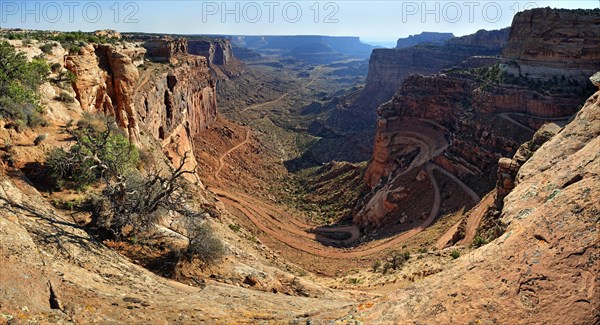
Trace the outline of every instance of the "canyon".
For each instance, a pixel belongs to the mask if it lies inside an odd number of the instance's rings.
[[[500,158],[513,156],[521,144],[527,141],[541,124],[552,121],[566,121],[577,112],[577,106],[591,94],[589,86],[575,78],[567,71],[565,75],[552,75],[541,89],[533,75],[512,75],[511,69],[503,70],[497,65],[492,67],[467,70],[454,69],[432,76],[412,75],[405,80],[391,101],[379,107],[374,153],[365,175],[366,181],[373,191],[358,205],[353,221],[365,228],[376,228],[384,225],[383,220],[400,218],[397,190],[410,184],[410,180],[396,181],[414,168],[423,168],[429,160],[451,173],[482,195],[493,189],[495,185],[495,172]],[[560,28],[552,24],[554,11],[539,9],[516,15],[511,34],[499,61],[513,60],[515,47],[522,49],[522,53],[534,52],[541,47],[545,48],[544,56],[538,56],[538,62],[531,63],[523,58],[521,69],[527,70],[530,64],[544,67],[544,60],[548,61],[548,67],[557,64],[554,58],[562,55],[563,51],[579,51],[578,45],[571,48],[553,46],[563,40]],[[525,46],[519,36],[524,29],[542,30],[544,34],[543,45],[535,42]],[[582,33],[590,26],[578,25],[577,29]],[[600,66],[597,62],[591,66],[590,70],[599,70]],[[586,50],[594,53],[600,50],[595,42],[595,48]],[[570,65],[568,62],[563,64],[568,71]],[[515,121],[522,117],[527,118],[522,122]],[[404,222],[413,222],[408,218],[403,218]],[[552,52],[555,47],[562,53]],[[479,38],[469,37],[470,42]],[[577,85],[571,91],[569,85]]]
[[[563,323],[592,324],[600,321],[599,269],[600,159],[600,42],[598,10],[559,10],[544,8],[517,13],[510,28],[458,37],[443,34],[439,44],[424,44],[394,49],[373,49],[349,37],[312,37],[168,35],[98,31],[93,36],[109,35],[115,39],[68,48],[57,42],[44,59],[67,69],[74,76],[67,86],[45,81],[39,92],[48,124],[19,131],[0,118],[0,137],[6,141],[0,152],[0,322],[83,323],[341,323],[345,324],[474,323]],[[38,174],[49,150],[70,147],[74,141],[62,130],[86,114],[111,116],[143,158],[137,169],[170,171],[185,158],[187,204],[200,207],[199,213],[223,244],[225,255],[213,265],[172,262],[171,248],[191,242],[180,212],[166,211],[147,238],[100,238],[89,225],[90,216],[82,191],[47,191]],[[50,40],[10,40],[10,45],[33,59]],[[57,100],[62,92],[74,95],[72,103]],[[370,53],[368,74],[360,68]],[[29,31],[0,31],[0,38],[17,33]],[[163,272],[173,263],[174,273]]]

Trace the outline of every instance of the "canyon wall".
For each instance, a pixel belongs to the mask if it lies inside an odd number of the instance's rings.
[[[139,132],[138,120],[133,101],[134,87],[139,77],[137,66],[143,63],[145,49],[130,44],[126,45],[99,45],[87,44],[76,54],[70,54],[65,59],[65,68],[72,72],[76,78],[73,84],[77,99],[80,103],[83,110],[88,112],[99,113],[114,116],[118,125],[126,131],[131,142],[137,143]]]
[[[451,39],[455,37],[453,33],[424,32],[404,38],[398,38],[396,48],[398,49],[410,47],[415,46],[421,44],[433,44],[442,45]]]
[[[448,324],[498,323],[509,324],[599,324],[600,298],[598,272],[600,265],[598,258],[599,241],[598,226],[600,182],[600,92],[596,92],[563,130],[540,147],[518,171],[515,187],[505,200],[500,219],[507,227],[503,235],[486,245],[457,259],[442,272],[398,290],[375,302],[372,308],[362,311],[358,309],[350,313],[365,323],[382,324],[415,323]]]
[[[565,121],[577,111],[579,105],[589,94],[589,88],[561,75],[552,77],[545,83],[523,76],[514,76],[501,65],[484,69],[460,70],[450,70],[445,73],[431,76],[414,75],[407,78],[392,100],[379,107],[374,152],[365,175],[365,180],[372,190],[358,205],[354,217],[354,222],[366,228],[376,228],[382,226],[382,222],[392,216],[399,215],[396,191],[408,184],[397,181],[411,169],[423,169],[427,165],[433,163],[455,176],[482,196],[495,187],[498,161],[501,157],[512,157],[521,144],[529,140],[539,126],[548,121]],[[581,33],[590,26],[577,24],[579,19],[577,14],[571,21],[550,22],[533,20],[534,26],[527,27],[536,30],[535,24],[572,26],[571,34]],[[547,38],[547,48],[561,48],[572,45],[570,39]],[[521,32],[514,31],[506,48],[516,47],[512,42],[522,43]],[[523,28],[516,17],[512,30]],[[476,37],[462,39],[466,43],[478,42]],[[549,66],[557,66],[552,54],[549,58]],[[565,17],[548,15],[558,20]],[[413,222],[415,217],[406,219]],[[582,14],[584,20],[589,16]]]
[[[123,45],[88,45],[82,48],[78,54],[66,56],[65,65],[77,77],[73,85],[78,100],[84,111],[100,113],[115,116],[118,125],[126,130],[131,141],[140,145],[139,137],[142,129],[161,142],[164,152],[174,165],[178,165],[185,153],[189,153],[186,168],[192,171],[197,166],[193,151],[193,137],[216,120],[217,111],[215,83],[210,71],[208,61],[205,57],[188,54],[188,40],[168,38],[161,39],[150,38],[143,43],[144,47],[130,43]],[[153,62],[142,66],[146,51]]]
[[[201,56],[184,55],[177,58],[178,63],[175,67],[164,70],[148,70],[142,73],[147,77],[139,84],[135,102],[141,120],[150,134],[161,142],[166,155],[175,165],[179,164],[181,157],[187,152],[191,159],[187,163],[186,169],[194,169],[197,164],[193,155],[193,139],[198,133],[207,128],[216,120],[217,110],[215,82],[211,75],[206,58]]]
[[[148,40],[143,43],[143,47],[147,50],[147,56],[154,61],[159,62],[170,62],[175,57],[179,55],[184,55],[188,53],[188,47],[189,45],[187,39],[181,38],[174,39],[170,37],[166,37],[162,38],[153,38]]]
[[[508,38],[508,29],[493,31],[480,31],[475,34],[451,39],[444,45],[423,45],[399,49],[373,49],[369,62],[369,71],[365,87],[351,105],[352,109],[364,112],[367,118],[374,119],[376,107],[391,99],[406,78],[414,74],[433,74],[445,69],[455,66],[473,56],[497,56]]]
[[[214,78],[218,80],[238,77],[240,75],[244,72],[245,65],[235,57],[233,51],[231,43],[228,39],[197,40],[191,39],[189,42],[189,53],[191,54],[205,56],[208,60],[209,66]]]
[[[544,79],[560,76],[572,77],[583,83],[588,82],[588,77],[600,69],[600,16],[600,10],[558,10],[546,8],[541,8],[518,13],[514,19],[509,42],[502,54],[503,60],[510,73],[520,75]]]

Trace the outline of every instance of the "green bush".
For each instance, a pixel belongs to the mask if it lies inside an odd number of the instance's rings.
[[[235,232],[239,232],[241,228],[241,226],[236,224],[231,224],[230,223],[229,228]]]
[[[41,116],[43,113],[43,109],[40,105],[37,93],[40,85],[45,82],[50,72],[48,64],[42,58],[35,58],[29,63],[24,53],[17,52],[7,41],[0,42],[0,118],[5,118],[13,120],[15,125],[26,124],[32,127],[45,124],[45,120]]]
[[[51,67],[51,71],[54,73],[59,73],[62,69],[62,65],[59,63],[53,63]]]
[[[47,43],[41,46],[40,45],[40,49],[43,53],[48,54],[52,53],[53,48],[56,47],[56,43]]]
[[[487,242],[484,238],[483,238],[480,236],[476,236],[473,240],[472,245],[473,247],[478,248],[488,243]]]
[[[107,180],[120,177],[129,171],[134,169],[139,159],[138,151],[118,129],[109,118],[95,118],[86,114],[83,119],[78,122],[75,128],[69,127],[65,130],[75,138],[76,142],[68,151],[61,149],[56,149],[47,155],[46,166],[50,183],[57,189],[61,189],[65,185],[72,188],[81,189],[102,179]]]
[[[81,47],[77,45],[73,44],[72,45],[68,47],[69,53],[69,54],[74,55],[78,55],[81,49]]]
[[[67,103],[73,103],[75,100],[72,96],[65,92],[62,92],[54,99],[60,101]]]
[[[459,251],[455,250],[453,250],[450,255],[453,259],[455,259],[459,258],[461,254],[460,253]]]
[[[39,135],[35,138],[33,143],[34,143],[35,146],[37,146],[47,138],[47,134],[41,134]]]

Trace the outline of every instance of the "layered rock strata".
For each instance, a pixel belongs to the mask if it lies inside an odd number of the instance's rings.
[[[73,73],[76,79],[73,84],[77,99],[80,103],[83,110],[88,112],[101,113],[114,116],[119,126],[126,130],[130,140],[136,144],[139,134],[139,130],[137,114],[133,103],[134,87],[139,77],[137,66],[143,63],[144,49],[130,44],[126,45],[97,45],[89,44],[81,49],[77,54],[68,55],[65,59],[65,67]]]

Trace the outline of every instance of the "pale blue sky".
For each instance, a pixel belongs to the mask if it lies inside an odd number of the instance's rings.
[[[259,1],[200,1],[196,0],[176,1],[155,0],[137,1],[22,1],[0,0],[0,27],[61,30],[80,30],[115,29],[122,31],[192,34],[292,35],[312,35],[360,36],[365,41],[391,41],[424,31],[452,32],[456,35],[470,34],[480,29],[497,29],[509,26],[516,11],[532,7],[585,8],[598,8],[600,2],[596,0],[570,1],[470,1],[433,1],[429,0],[401,1],[357,1],[351,0],[329,1],[277,1],[273,0]]]

